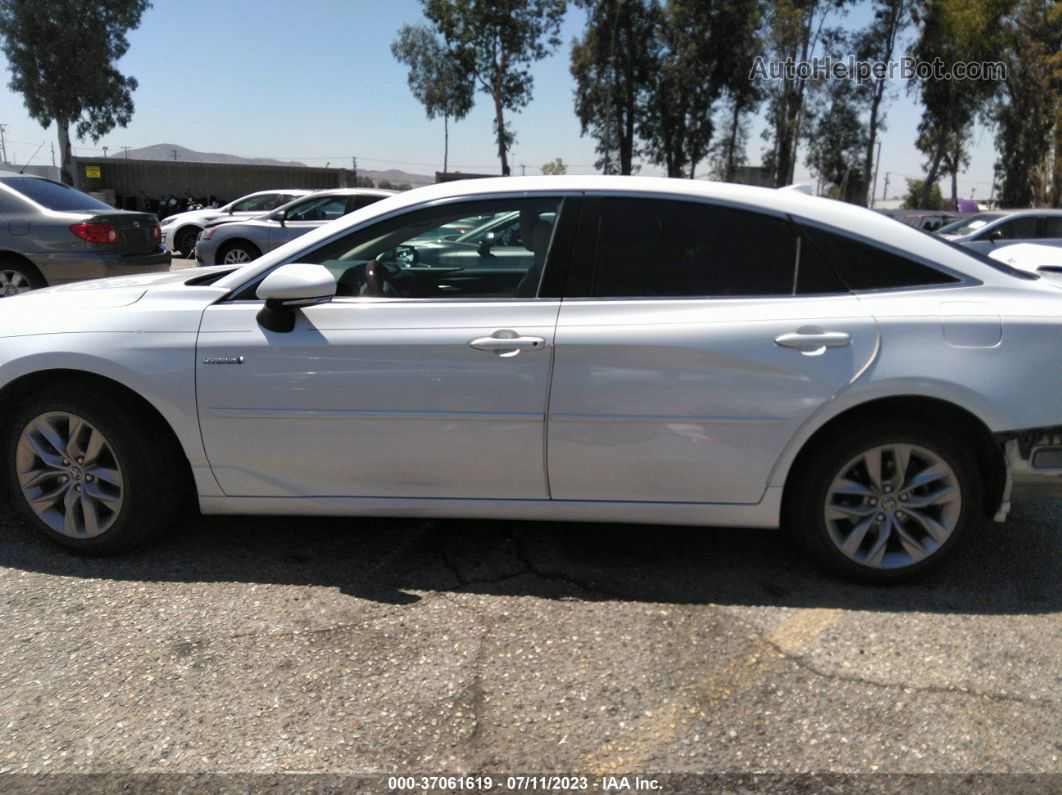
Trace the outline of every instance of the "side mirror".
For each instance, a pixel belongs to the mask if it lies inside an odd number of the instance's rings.
[[[285,226],[286,218],[286,210],[280,210],[272,217],[279,222],[281,226]]]
[[[281,266],[268,275],[260,284],[256,291],[257,297],[265,300],[265,305],[256,317],[260,325],[270,331],[285,333],[293,330],[295,322],[295,312],[298,308],[328,302],[334,297],[337,287],[336,280],[329,270],[320,265],[294,263]]]
[[[490,254],[492,248],[496,242],[496,236],[494,232],[488,232],[484,237],[480,243],[477,250],[479,255],[486,256]]]
[[[995,229],[988,232],[985,237],[986,240],[992,243],[994,243],[1002,239],[1003,239],[1003,231],[1000,229]]]

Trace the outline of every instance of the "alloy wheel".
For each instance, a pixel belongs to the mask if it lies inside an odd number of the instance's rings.
[[[248,251],[239,247],[228,250],[224,255],[223,260],[223,264],[242,264],[252,261],[252,257]]]
[[[831,540],[846,557],[861,565],[879,569],[899,569],[919,563],[940,550],[955,529],[961,515],[962,495],[959,481],[952,467],[932,450],[914,444],[888,444],[874,447],[850,460],[835,477],[828,490],[825,505],[826,524]]]
[[[73,538],[91,538],[106,532],[115,522],[122,508],[124,483],[121,468],[108,441],[101,432],[81,417],[68,412],[54,411],[39,415],[24,428],[17,443],[16,456],[17,477],[23,497],[37,516],[55,532]]]
[[[0,297],[8,297],[28,292],[33,289],[29,280],[24,274],[16,270],[8,269],[6,270],[0,270]]]

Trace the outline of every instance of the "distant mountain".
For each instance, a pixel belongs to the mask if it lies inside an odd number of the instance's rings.
[[[206,163],[306,167],[305,163],[297,161],[285,161],[268,158],[247,158],[224,153],[210,153],[200,152],[175,144],[162,143],[129,150],[117,156],[131,159],[172,161],[176,152],[176,161]],[[435,183],[434,176],[410,173],[397,169],[379,171],[359,169],[357,175],[368,177],[378,184],[384,179],[394,185],[407,184],[416,187]],[[345,167],[337,162],[336,167]]]
[[[144,160],[174,160],[188,162],[228,164],[262,165],[281,166],[303,166],[307,164],[296,161],[284,161],[267,158],[245,158],[234,155],[222,153],[208,153],[200,152],[178,145],[163,143],[139,148],[129,149],[127,154],[123,153],[115,156]]]

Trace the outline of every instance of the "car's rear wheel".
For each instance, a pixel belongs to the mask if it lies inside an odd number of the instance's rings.
[[[46,286],[43,279],[34,267],[16,261],[8,260],[0,260],[0,298],[22,294]]]
[[[199,235],[201,231],[198,227],[185,227],[180,230],[175,237],[174,244],[174,249],[180,253],[183,257],[189,257],[194,250]]]
[[[901,581],[926,572],[941,564],[952,552],[974,518],[980,501],[981,477],[974,458],[963,443],[946,432],[927,425],[889,422],[871,429],[840,434],[813,452],[806,462],[806,471],[795,476],[786,499],[788,519],[800,543],[821,563],[846,577],[878,583]]]
[[[30,524],[52,541],[82,552],[105,554],[125,550],[142,542],[178,512],[184,489],[172,446],[140,407],[117,396],[97,395],[69,398],[42,396],[28,399],[12,410],[4,437],[4,463],[13,502]]]
[[[238,265],[247,263],[261,256],[261,251],[254,245],[245,241],[236,241],[226,245],[221,251],[219,256],[220,264],[233,264]]]

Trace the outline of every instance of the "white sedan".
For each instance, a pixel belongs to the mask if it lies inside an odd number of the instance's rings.
[[[296,198],[312,192],[308,190],[296,189],[261,191],[249,194],[220,207],[187,211],[165,217],[160,221],[164,245],[169,251],[186,257],[191,255],[198,237],[207,224],[223,219],[234,220],[254,217],[268,212]]]
[[[1040,272],[1056,274],[1062,273],[1062,247],[1057,246],[1029,243],[1020,243],[1012,245],[1001,246],[990,252],[988,256],[1005,263],[1015,268],[1031,272]]]
[[[1062,348],[1062,292],[1052,283],[988,260],[865,209],[785,191],[691,181],[614,177],[537,177],[453,182],[391,196],[286,244],[249,264],[90,282],[5,299],[0,324],[0,455],[13,508],[46,537],[85,553],[122,550],[164,527],[193,498],[204,513],[425,516],[630,522],[791,528],[813,557],[843,575],[881,582],[905,578],[938,565],[985,516],[1002,522],[1014,498],[1059,494],[1062,477],[1062,368],[1050,365]],[[479,256],[452,263],[420,255],[461,226],[518,214],[526,258]]]

